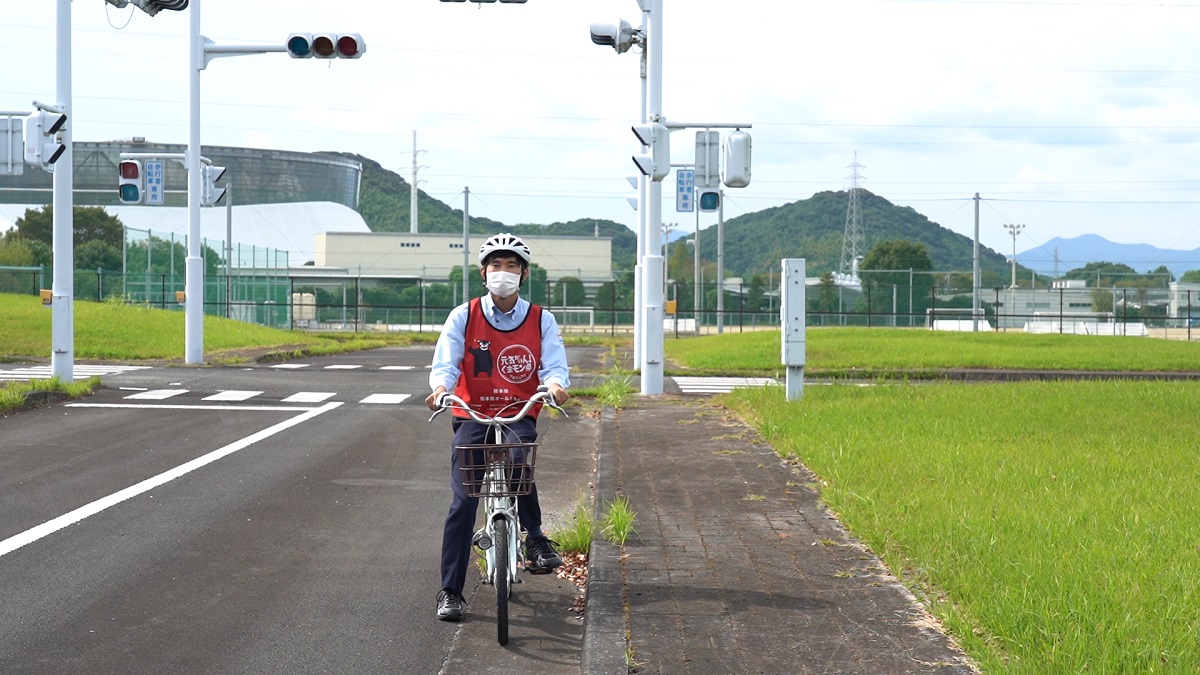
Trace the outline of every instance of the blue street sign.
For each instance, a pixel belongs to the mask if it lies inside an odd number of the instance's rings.
[[[695,171],[691,169],[678,169],[676,173],[677,181],[677,212],[693,212],[695,208]]]
[[[144,164],[145,188],[145,205],[163,205],[165,201],[165,164],[163,160],[146,160]]]

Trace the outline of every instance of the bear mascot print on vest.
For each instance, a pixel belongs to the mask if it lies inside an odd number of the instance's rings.
[[[477,411],[489,416],[514,412],[505,408],[514,402],[527,400],[535,394],[540,383],[538,376],[541,353],[541,307],[532,304],[522,324],[511,330],[503,331],[492,326],[484,315],[480,299],[475,297],[470,303],[465,333],[465,349],[460,378],[455,393]],[[453,410],[457,417],[469,417],[464,411]],[[536,418],[540,405],[531,410],[530,415]]]

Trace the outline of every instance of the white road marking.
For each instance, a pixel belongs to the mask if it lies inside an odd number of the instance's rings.
[[[306,403],[318,403],[323,401],[336,395],[335,393],[325,392],[299,392],[281,400],[283,402]]]
[[[203,405],[132,403],[125,404],[113,403],[68,403],[66,407],[97,408],[157,409],[164,410],[214,410],[237,411],[264,411],[289,412],[309,410],[314,409],[294,406],[242,406],[220,405]]]
[[[80,380],[95,376],[101,376],[152,368],[150,366],[101,365],[75,364],[72,367],[72,375],[74,380]],[[0,369],[0,380],[7,381],[27,381],[33,379],[48,379],[53,376],[52,365],[40,365],[9,369]]]
[[[414,366],[384,366],[379,369],[386,371],[390,371],[394,370],[398,371],[411,370],[415,368]]]
[[[165,472],[83,506],[61,516],[11,537],[0,542],[0,557],[111,507],[153,489],[289,428],[307,421],[342,404],[337,401],[306,412],[255,433]]]
[[[224,390],[219,393],[203,398],[204,401],[244,401],[265,392],[259,391]]]
[[[409,398],[411,394],[372,394],[360,401],[360,403],[377,404],[398,404]]]
[[[334,365],[325,366],[325,369],[334,370],[343,370],[358,369],[363,367],[361,365],[345,364],[340,364]]]
[[[735,388],[766,386],[777,384],[773,378],[749,377],[703,377],[677,376],[673,378],[683,393],[726,393]]]
[[[286,363],[284,364],[278,364],[270,366],[270,368],[281,369],[296,369],[309,367],[312,364],[300,364]]]
[[[149,400],[161,400],[182,394],[189,390],[183,389],[160,389],[158,390],[151,390],[129,395],[124,398],[128,399]]]

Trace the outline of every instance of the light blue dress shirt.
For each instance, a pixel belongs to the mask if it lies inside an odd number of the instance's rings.
[[[454,391],[461,373],[461,365],[465,352],[465,332],[469,311],[469,303],[465,303],[452,310],[447,318],[435,348],[429,380],[430,389],[434,390],[441,384],[449,393]],[[541,367],[538,374],[541,383],[547,385],[557,383],[565,389],[570,388],[569,373],[565,348],[556,319],[551,312],[543,308],[541,314]],[[490,294],[480,298],[483,315],[494,328],[507,331],[515,328],[523,322],[528,314],[530,302],[519,296],[513,309],[507,312],[499,311]]]

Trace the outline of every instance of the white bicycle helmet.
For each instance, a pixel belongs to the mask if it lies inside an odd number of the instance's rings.
[[[523,259],[527,266],[531,260],[531,249],[518,237],[508,233],[501,233],[488,238],[481,246],[479,252],[479,261],[482,265],[489,254],[499,251],[508,251],[516,254]]]

